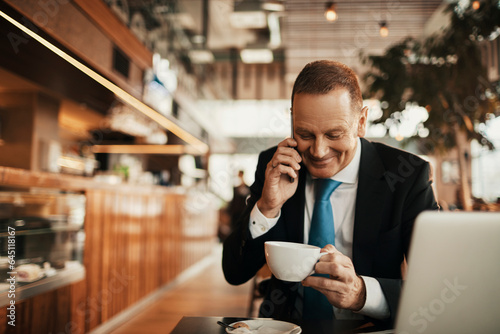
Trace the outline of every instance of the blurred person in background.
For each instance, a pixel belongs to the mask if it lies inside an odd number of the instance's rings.
[[[231,221],[231,229],[233,230],[238,219],[242,214],[246,206],[246,200],[250,194],[250,190],[248,186],[244,180],[244,171],[239,169],[238,174],[238,183],[233,189],[233,198],[229,204],[228,209]]]
[[[226,207],[220,210],[220,220],[219,224],[218,237],[222,243],[227,237],[235,228],[235,224],[240,216],[244,211],[246,207],[246,200],[250,194],[250,190],[248,186],[244,180],[244,171],[239,169],[236,184],[233,188],[233,197]]]

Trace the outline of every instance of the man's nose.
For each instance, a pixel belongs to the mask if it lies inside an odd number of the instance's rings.
[[[327,155],[328,151],[328,147],[326,142],[324,139],[320,138],[316,138],[312,146],[310,151],[312,156],[319,159],[322,158]]]

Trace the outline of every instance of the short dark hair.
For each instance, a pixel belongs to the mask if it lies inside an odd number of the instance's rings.
[[[350,95],[352,107],[361,110],[363,102],[361,90],[355,72],[346,65],[339,62],[328,60],[318,60],[307,64],[298,75],[295,81],[292,92],[291,100],[292,106],[295,94],[303,93],[308,94],[326,94],[335,89],[342,88],[346,89]]]

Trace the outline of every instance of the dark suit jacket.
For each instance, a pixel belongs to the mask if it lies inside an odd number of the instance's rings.
[[[357,274],[374,277],[379,281],[389,306],[391,314],[390,323],[394,323],[401,287],[401,263],[408,250],[415,218],[421,211],[438,208],[431,185],[430,168],[428,163],[416,156],[380,143],[376,143],[361,139],[361,157],[355,213],[353,244],[353,263]],[[280,218],[275,226],[265,234],[255,239],[251,237],[248,227],[250,212],[261,195],[264,182],[266,166],[274,154],[276,147],[260,153],[254,182],[246,210],[237,222],[238,227],[224,242],[222,266],[226,280],[231,284],[241,284],[251,279],[265,263],[264,242],[269,240],[303,242],[306,168],[300,168],[298,189],[294,195],[282,206]],[[292,283],[284,282],[272,277],[260,310],[261,316],[300,323],[302,314],[301,305],[300,283]]]

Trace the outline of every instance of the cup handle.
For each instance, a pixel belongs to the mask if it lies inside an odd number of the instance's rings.
[[[323,253],[319,253],[318,260],[323,256],[331,253],[325,252],[321,252]]]
[[[317,261],[323,256],[330,253],[326,252],[322,252],[320,253],[319,253]],[[315,274],[315,272],[314,267],[312,271],[308,276]]]

